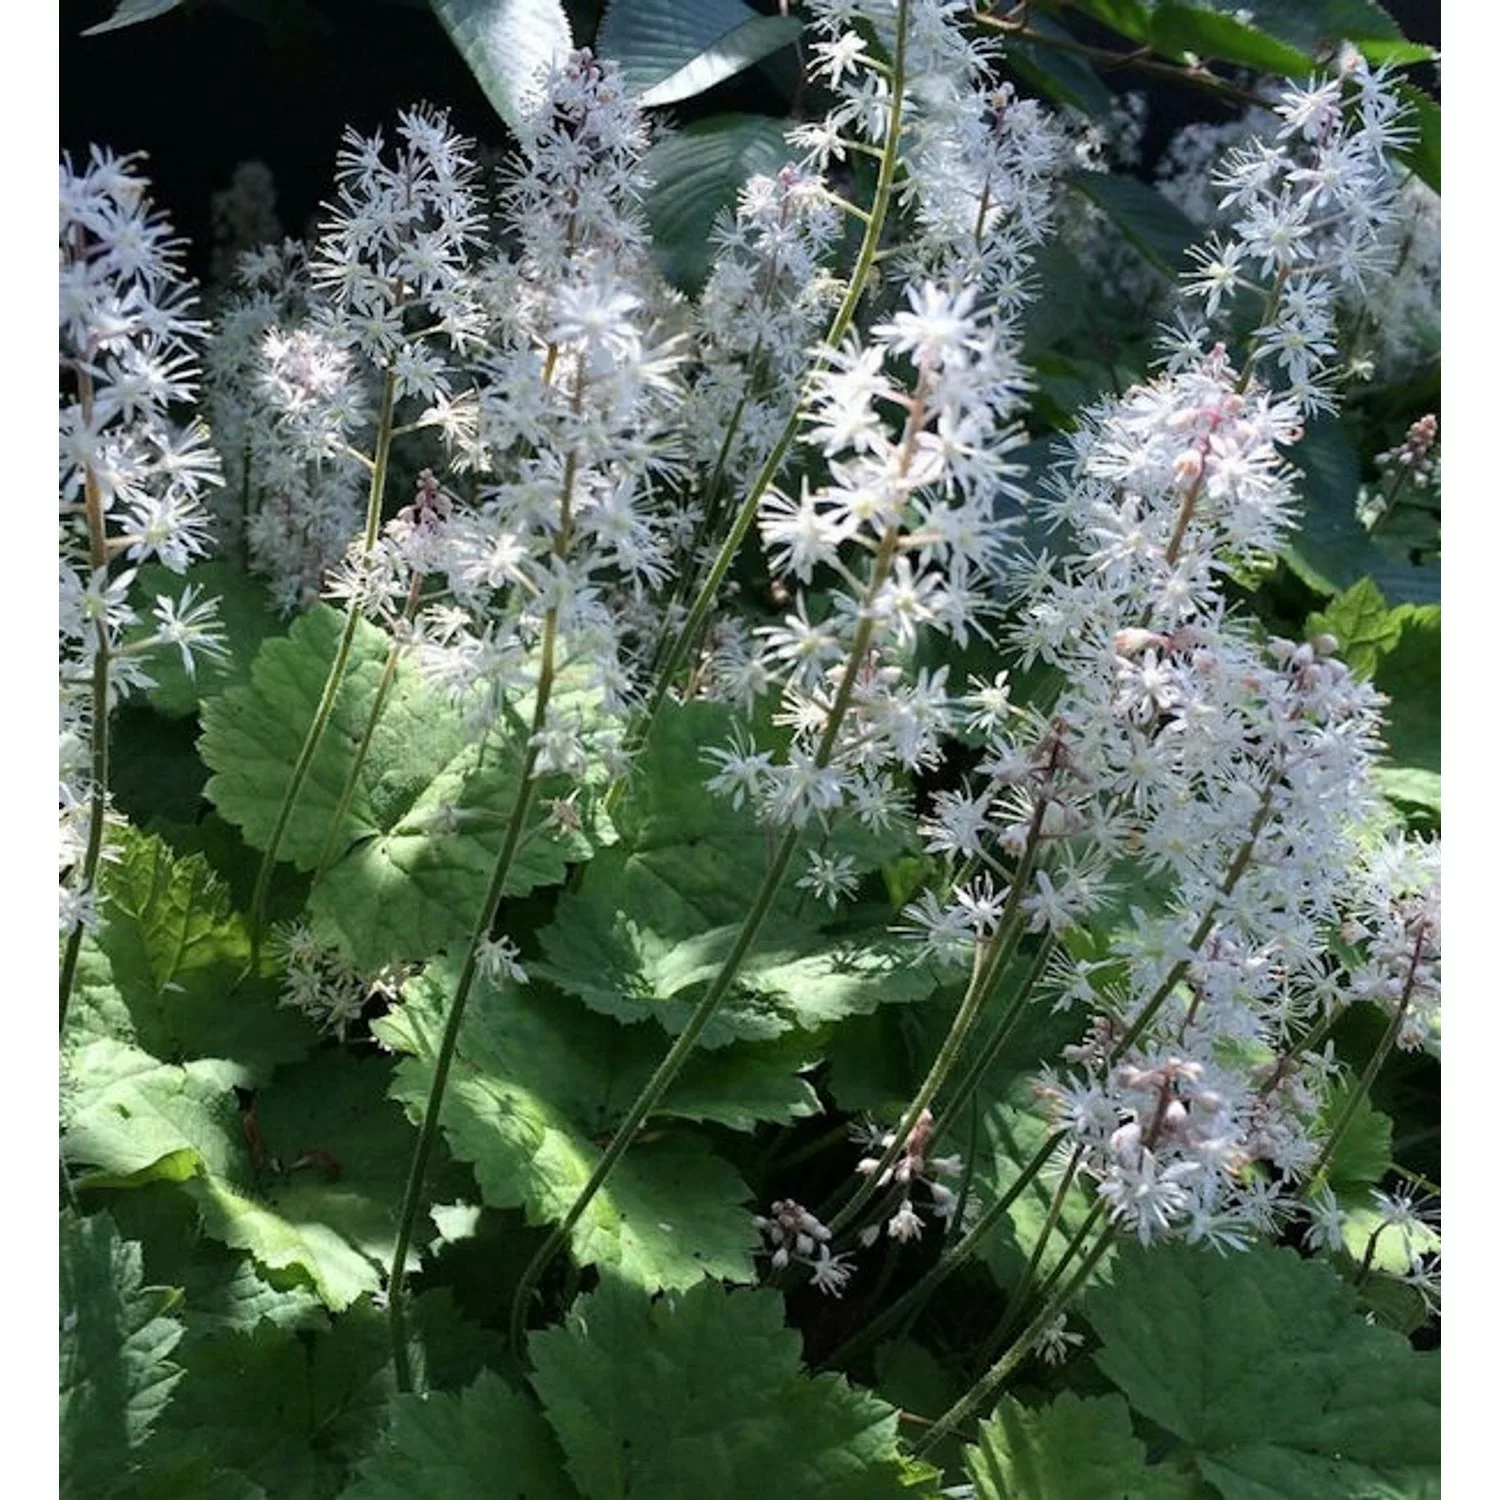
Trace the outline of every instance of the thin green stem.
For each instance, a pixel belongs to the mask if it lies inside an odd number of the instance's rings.
[[[1324,1143],[1304,1191],[1304,1196],[1315,1192],[1327,1176],[1328,1168],[1334,1154],[1351,1125],[1359,1107],[1384,1064],[1398,1037],[1413,994],[1427,927],[1424,920],[1416,928],[1411,957],[1400,1000],[1378,1045],[1365,1066],[1355,1087],[1350,1093]]]
[[[102,495],[97,477],[91,467],[84,466],[85,515],[87,524],[91,573],[101,578],[101,610],[95,620],[96,643],[91,679],[90,738],[90,810],[88,835],[76,889],[82,897],[94,891],[102,851],[108,804],[109,751],[108,728],[110,670],[113,654],[103,596],[107,593],[108,543]],[[84,923],[79,919],[70,932],[64,948],[59,977],[59,1032],[64,1031],[84,933]],[[85,425],[93,419],[93,382],[88,370],[80,364],[76,369],[80,409]]]
[[[253,973],[258,967],[267,896],[279,848],[342,687],[361,617],[365,585],[361,582],[349,601],[344,628],[316,709],[294,767],[258,871],[250,909],[250,968]],[[371,481],[368,496],[360,563],[367,562],[377,540],[391,449],[396,378],[393,370],[387,370],[383,384]]]
[[[1114,1239],[1116,1227],[1110,1224],[1103,1232],[1071,1280],[1045,1304],[1042,1310],[1001,1359],[957,1402],[934,1423],[915,1448],[918,1457],[926,1453],[993,1399],[994,1395],[1020,1364],[1055,1318],[1087,1280],[1097,1263]],[[1103,1206],[1099,1203],[1074,1241],[1081,1244],[1082,1236]]]
[[[967,1100],[974,1096],[984,1077],[1019,1024],[1027,1002],[1055,946],[1056,938],[1049,932],[1044,938],[1032,963],[1005,1012],[997,1023],[992,1034],[977,1054],[969,1070],[954,1092],[945,1110],[939,1115],[929,1139],[934,1143],[950,1128],[958,1112]]]
[[[1022,924],[1021,900],[1034,867],[1048,795],[1038,795],[1019,862],[993,937],[976,946],[974,970],[957,1014],[920,1088],[879,1160],[852,1197],[828,1223],[834,1233],[848,1226],[877,1190],[898,1156],[902,1153],[923,1112],[928,1109],[960,1056],[967,1037],[1018,943]],[[1055,742],[1047,773],[1049,779],[1056,769],[1061,741]]]
[[[418,1211],[422,1201],[426,1175],[439,1124],[441,1107],[467,1001],[478,969],[480,955],[494,922],[536,792],[535,768],[539,753],[536,737],[543,728],[553,682],[556,639],[556,608],[545,615],[541,662],[530,736],[521,768],[521,780],[504,839],[471,939],[447,1016],[406,1185],[388,1286],[388,1314],[393,1361],[398,1391],[411,1391],[411,1374],[404,1319],[404,1286],[405,1264]]]
[[[312,880],[315,888],[326,873],[338,848],[338,838],[353,799],[360,775],[393,687],[400,659],[405,649],[405,642],[394,636],[390,644],[372,705],[352,762],[346,775],[337,806],[326,836]],[[420,600],[424,575],[415,574],[409,589],[404,618],[409,623]]]
[[[1016,1287],[1008,1300],[1008,1304],[999,1324],[985,1345],[980,1356],[980,1363],[988,1365],[1017,1320],[1019,1312],[1035,1283],[1045,1250],[1060,1220],[1062,1209],[1083,1158],[1084,1148],[1080,1146],[1075,1149],[1053,1195],[1042,1227]]]
[[[723,963],[684,1028],[636,1098],[597,1165],[566,1214],[528,1264],[513,1298],[510,1324],[511,1348],[518,1353],[522,1346],[530,1299],[544,1272],[632,1142],[636,1134],[680,1070],[731,987],[773,905],[801,840],[801,829],[794,825],[781,837],[747,917]],[[898,547],[899,528],[893,524],[883,538],[870,575],[849,658],[815,752],[814,765],[820,769],[829,765],[844,718],[852,703],[858,677],[873,638],[875,619],[870,607],[887,577]]]
[[[975,1251],[1049,1159],[1067,1133],[1059,1130],[1049,1137],[1002,1196],[981,1217],[963,1238],[940,1257],[925,1275],[897,1301],[864,1326],[821,1363],[824,1367],[843,1364],[872,1344],[908,1315],[915,1316],[937,1290]]]

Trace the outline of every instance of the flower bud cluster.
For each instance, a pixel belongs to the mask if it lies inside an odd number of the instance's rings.
[[[336,945],[320,939],[307,925],[298,923],[278,930],[273,934],[272,948],[283,972],[279,1004],[300,1011],[343,1042],[350,1025],[358,1021],[371,1000],[395,1001],[411,971],[407,966],[388,965],[372,977],[359,972]]]
[[[900,1206],[884,1227],[891,1238],[902,1242],[921,1238],[924,1222],[913,1203],[913,1189],[918,1186],[924,1189],[930,1213],[945,1227],[951,1223],[959,1205],[956,1193],[938,1178],[960,1179],[965,1171],[962,1158],[956,1154],[940,1157],[929,1154],[935,1117],[925,1108],[918,1116],[893,1162],[875,1178],[878,1187],[887,1188],[894,1184],[902,1190]],[[855,1170],[868,1178],[878,1171],[883,1154],[896,1142],[896,1132],[866,1131],[864,1141],[876,1154],[861,1158]],[[866,1246],[878,1237],[878,1225],[865,1233]]]
[[[794,1263],[808,1267],[812,1284],[826,1294],[840,1297],[851,1273],[850,1256],[833,1254],[830,1249],[831,1231],[811,1213],[796,1202],[788,1199],[772,1203],[769,1217],[756,1215],[753,1221],[770,1246],[770,1261],[774,1270],[782,1270]]]

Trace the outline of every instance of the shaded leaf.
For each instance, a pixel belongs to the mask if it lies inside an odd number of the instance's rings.
[[[138,1462],[134,1452],[145,1442],[182,1376],[181,1368],[168,1358],[182,1337],[182,1322],[166,1315],[180,1295],[169,1288],[143,1285],[141,1246],[121,1240],[108,1213],[82,1218],[65,1212],[60,1229],[60,1363],[61,1493],[68,1498],[109,1494]]]
[[[781,1297],[769,1291],[730,1291],[708,1280],[656,1301],[607,1277],[596,1293],[577,1301],[564,1327],[537,1332],[530,1340],[535,1386],[579,1489],[592,1500],[650,1496],[652,1500],[760,1500],[767,1494],[805,1494],[823,1500],[895,1500],[937,1494],[931,1480],[915,1482],[897,1447],[897,1411],[831,1373],[810,1378],[800,1367],[799,1337],[784,1326]]]
[[[651,146],[643,166],[652,183],[644,202],[658,266],[665,278],[684,291],[696,294],[707,278],[711,253],[710,232],[719,213],[733,208],[740,186],[752,175],[774,173],[794,157],[784,138],[784,122],[767,116],[722,113],[694,123]]]
[[[601,55],[621,63],[629,92],[644,106],[667,105],[702,93],[797,39],[802,23],[792,16],[759,14],[741,0],[695,0],[689,7],[671,0],[612,0],[600,26],[597,47]]]
[[[393,1392],[386,1318],[364,1301],[324,1328],[291,1331],[264,1321],[246,1333],[213,1332],[185,1339],[179,1354],[187,1373],[171,1409],[146,1451],[152,1470],[229,1472],[278,1500],[328,1500],[342,1493],[354,1465],[373,1445],[386,1404]],[[179,1487],[177,1495],[200,1493]]]
[[[1188,1444],[1201,1471],[1229,1500],[1368,1500],[1374,1496],[1435,1494],[1438,1453],[1438,1357],[1414,1353],[1404,1338],[1361,1320],[1353,1291],[1325,1263],[1303,1260],[1292,1250],[1263,1247],[1225,1256],[1176,1244],[1120,1248],[1110,1284],[1088,1293],[1084,1311],[1104,1343],[1095,1360],[1139,1412]]]
[[[1419,567],[1392,558],[1377,546],[1356,516],[1356,501],[1360,480],[1359,456],[1338,421],[1322,417],[1309,424],[1303,437],[1289,455],[1292,463],[1302,471],[1303,521],[1283,555],[1292,568],[1309,586],[1325,594],[1336,594],[1354,586],[1362,577],[1371,577],[1387,601],[1436,604],[1440,593],[1440,569],[1436,564]]]
[[[1185,252],[1198,238],[1199,230],[1180,209],[1155,188],[1134,178],[1098,172],[1076,172],[1068,179],[1071,185],[1097,205],[1116,225],[1127,239],[1165,273],[1173,275],[1181,268]]]
[[[966,1449],[966,1467],[975,1487],[976,1500],[1133,1500],[1190,1500],[1201,1491],[1194,1476],[1165,1466],[1146,1467],[1146,1447],[1133,1434],[1127,1403],[1118,1396],[1082,1398],[1066,1391],[1045,1407],[1031,1409],[1006,1396],[988,1420],[980,1424],[980,1445]]]
[[[471,1386],[456,1395],[435,1391],[423,1396],[399,1395],[390,1407],[390,1423],[375,1451],[362,1463],[357,1482],[344,1493],[343,1500],[569,1500],[577,1494],[563,1471],[562,1456],[553,1437],[533,1403],[490,1372],[483,1372]]]

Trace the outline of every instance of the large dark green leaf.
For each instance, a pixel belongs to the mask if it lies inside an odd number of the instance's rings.
[[[400,1395],[392,1405],[390,1425],[377,1448],[362,1464],[358,1481],[344,1493],[342,1500],[576,1500],[577,1493],[564,1472],[560,1450],[532,1401],[508,1387],[500,1378],[486,1370],[468,1389],[456,1394],[434,1391],[424,1396]]]
[[[1166,1466],[1146,1467],[1146,1446],[1133,1435],[1127,1404],[1119,1396],[1081,1398],[1066,1391],[1046,1407],[1029,1408],[1008,1397],[1001,1401],[991,1418],[980,1425],[980,1444],[966,1450],[966,1467],[975,1487],[976,1500],[1123,1500],[1191,1500],[1201,1492],[1194,1476]]]
[[[1303,521],[1283,556],[1307,585],[1329,595],[1349,589],[1363,577],[1372,578],[1387,601],[1436,604],[1440,595],[1440,569],[1436,564],[1417,566],[1391,557],[1378,546],[1357,518],[1356,502],[1360,481],[1359,456],[1341,425],[1334,419],[1322,418],[1310,423],[1303,438],[1289,454],[1292,463],[1302,471]]]
[[[1237,1255],[1170,1244],[1121,1248],[1111,1282],[1088,1294],[1084,1312],[1104,1342],[1096,1361],[1140,1413],[1187,1443],[1200,1470],[1230,1500],[1408,1500],[1436,1495],[1439,1447],[1437,1355],[1417,1355],[1403,1337],[1363,1322],[1354,1291],[1325,1264],[1303,1260],[1292,1250],[1257,1247]]]
[[[562,0],[428,0],[432,8],[500,117],[515,131],[523,126],[539,95],[538,84],[541,73],[551,62],[560,61],[572,48],[572,32]]]
[[[798,1336],[784,1326],[781,1299],[770,1291],[730,1291],[708,1280],[654,1301],[640,1291],[606,1277],[596,1293],[575,1303],[566,1326],[532,1335],[530,1346],[535,1368],[532,1380],[581,1492],[592,1500],[704,1500],[763,1500],[766,1495],[804,1495],[822,1500],[912,1500],[936,1494],[936,1486],[913,1470],[898,1450],[895,1409],[831,1374],[809,1377],[801,1368]]]
[[[1069,179],[1072,185],[1106,213],[1128,240],[1165,273],[1174,274],[1180,269],[1185,251],[1198,237],[1198,229],[1181,211],[1155,188],[1134,178],[1098,172],[1077,172]]]
[[[707,277],[711,250],[708,234],[721,211],[732,210],[740,186],[750,176],[775,172],[794,156],[784,140],[784,122],[760,115],[720,114],[697,122],[655,144],[646,157],[645,169],[653,184],[645,197],[658,265],[666,278],[687,292],[697,292]]]
[[[700,94],[796,40],[802,26],[798,19],[782,15],[763,16],[741,0],[695,0],[687,6],[676,0],[612,0],[600,27],[597,46],[601,55],[621,63],[629,91],[645,106],[670,104]]]
[[[67,1212],[60,1223],[60,1299],[62,1322],[60,1347],[61,1493],[70,1500],[86,1500],[112,1493],[139,1460],[136,1454],[167,1404],[183,1371],[168,1358],[182,1337],[182,1322],[166,1315],[180,1297],[170,1288],[143,1286],[141,1245],[121,1240],[108,1213],[81,1219]]]

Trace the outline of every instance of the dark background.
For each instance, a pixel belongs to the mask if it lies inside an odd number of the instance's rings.
[[[210,197],[228,185],[236,163],[257,158],[272,168],[285,232],[301,235],[331,187],[334,157],[345,125],[367,133],[393,122],[397,110],[423,100],[449,108],[456,128],[483,143],[503,146],[507,133],[424,0],[198,0],[154,20],[89,38],[80,33],[111,15],[115,0],[63,0],[60,12],[60,145],[79,162],[95,141],[122,152],[145,150],[156,202],[191,243],[190,270],[204,277],[211,248]],[[671,111],[679,121],[728,108],[782,114],[787,110],[787,68],[757,68]],[[1125,70],[1115,76],[1121,89],[1146,89],[1152,100],[1152,121],[1145,145],[1147,163],[1181,121],[1223,114],[1214,101],[1195,91],[1162,86]],[[1385,0],[1386,7],[1412,39],[1438,45],[1440,16],[1437,0]],[[576,39],[590,40],[603,0],[567,0]],[[757,0],[757,9],[775,10],[774,0]]]

